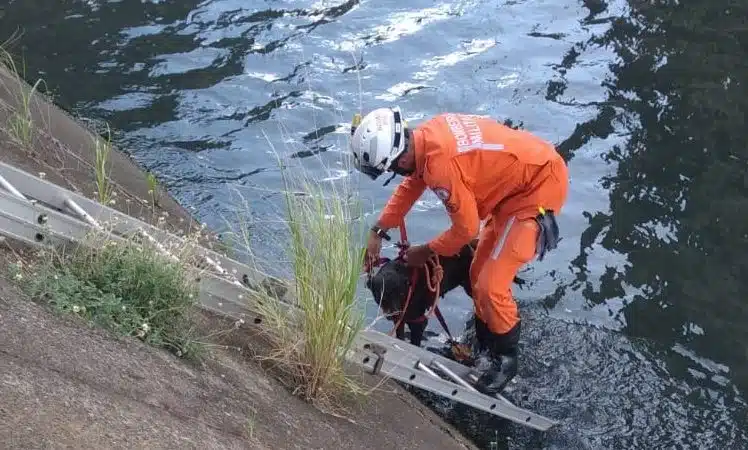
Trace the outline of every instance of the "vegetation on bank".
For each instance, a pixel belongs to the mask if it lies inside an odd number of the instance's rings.
[[[138,242],[135,238],[114,240],[101,231],[92,231],[85,245],[39,251],[29,267],[24,267],[22,262],[11,266],[11,274],[31,297],[48,303],[58,311],[73,314],[121,335],[136,337],[151,345],[168,350],[177,356],[195,360],[203,354],[204,346],[200,341],[192,316],[197,299],[198,289],[192,269],[180,261],[189,258],[187,247],[176,254],[178,262],[165,257],[149,244]]]
[[[0,67],[5,67],[11,76],[14,86],[1,85],[6,91],[14,94],[17,107],[12,108],[8,116],[7,123],[3,125],[2,130],[13,143],[24,149],[31,149],[33,145],[35,126],[32,113],[33,109],[32,102],[38,97],[40,85],[46,85],[43,79],[38,78],[31,87],[25,81],[25,69],[20,73],[12,56],[0,45]],[[9,109],[11,105],[2,105]]]
[[[265,317],[266,329],[272,345],[270,354],[264,357],[276,363],[293,382],[296,391],[306,399],[329,411],[333,411],[343,403],[340,398],[365,393],[359,381],[346,362],[346,356],[351,349],[355,338],[364,326],[364,318],[356,292],[364,255],[361,243],[365,233],[362,222],[355,219],[362,216],[359,205],[345,181],[339,183],[315,181],[304,175],[303,168],[297,168],[292,175],[279,160],[284,188],[283,193],[288,240],[287,248],[293,275],[293,283],[287,286],[292,293],[290,304],[267,292],[258,292],[251,307]]]
[[[292,384],[293,390],[305,399],[330,412],[337,410],[342,396],[365,392],[346,366],[346,356],[363,324],[363,312],[357,309],[356,288],[363,261],[362,239],[364,231],[355,219],[361,215],[349,189],[304,178],[296,186],[284,167],[282,171],[285,188],[285,220],[289,236],[288,248],[294,277],[287,285],[291,293],[291,304],[266,291],[251,291],[247,306],[264,317],[262,328],[270,343],[269,351],[258,354],[259,358],[273,363]],[[42,250],[34,260],[21,262],[11,267],[12,275],[33,298],[49,303],[58,311],[75,315],[122,335],[136,337],[151,345],[168,350],[180,357],[198,358],[207,348],[200,340],[193,320],[198,292],[196,281],[198,271],[189,253],[198,239],[185,239],[185,247],[168,249],[173,259],[144,240],[134,237],[114,239],[101,231],[93,230],[84,245]],[[31,106],[39,80],[30,91],[6,52],[3,62],[18,83],[19,107],[10,113],[3,129],[10,140],[23,148],[32,149],[35,126]],[[91,178],[96,182],[95,200],[111,206],[116,196],[111,179],[111,139],[97,137],[92,142]],[[157,180],[150,173],[147,179],[152,212],[158,204]]]
[[[191,316],[197,300],[197,287],[190,267],[182,262],[188,249],[174,249],[181,257],[176,261],[164,256],[155,248],[132,237],[113,240],[101,230],[93,230],[84,245],[38,250],[32,259],[19,257],[18,262],[8,267],[12,279],[17,281],[20,287],[33,298],[52,305],[57,311],[74,314],[95,324],[123,335],[137,337],[154,346],[166,349],[179,356],[194,359],[203,353],[203,347],[198,340]],[[43,112],[44,94],[38,87],[47,85],[39,78],[30,88],[25,80],[25,68],[19,69],[10,53],[0,47],[0,65],[6,69],[1,88],[11,95],[14,105],[5,102],[1,105],[7,118],[0,128],[8,142],[33,155],[47,124],[35,121],[35,113]],[[110,205],[115,194],[110,175],[112,143],[109,135],[104,139],[96,136],[91,143],[94,157],[91,174],[96,186],[95,199],[103,204]]]

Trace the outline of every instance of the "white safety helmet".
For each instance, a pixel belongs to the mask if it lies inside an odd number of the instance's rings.
[[[354,160],[354,167],[374,180],[383,173],[392,169],[395,161],[406,149],[406,141],[405,130],[408,124],[402,118],[400,107],[376,109],[367,114],[362,121],[359,114],[355,115],[352,123],[350,147]]]

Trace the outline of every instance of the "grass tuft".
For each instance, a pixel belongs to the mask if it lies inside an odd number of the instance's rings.
[[[74,314],[104,328],[126,336],[134,336],[153,346],[165,349],[180,357],[195,360],[203,354],[204,346],[196,338],[196,329],[191,317],[198,293],[198,287],[187,266],[169,259],[155,249],[132,240],[112,240],[100,232],[92,232],[86,246],[78,246],[68,252],[62,250],[44,251],[42,257],[26,270],[15,265],[13,276],[30,296],[51,305],[60,312]]]
[[[357,297],[357,286],[362,267],[364,254],[361,243],[365,234],[364,224],[356,219],[362,217],[356,199],[344,184],[342,188],[333,181],[316,181],[303,175],[303,169],[294,168],[294,177],[288,176],[288,168],[280,164],[284,190],[284,223],[288,236],[287,248],[291,265],[293,282],[286,285],[288,293],[282,300],[271,293],[258,293],[250,304],[263,318],[264,328],[270,337],[271,351],[264,359],[271,360],[291,378],[295,393],[324,410],[333,414],[343,408],[343,398],[365,393],[363,386],[348,369],[345,357],[351,349],[356,335],[364,328],[364,315]]]
[[[113,188],[110,179],[111,165],[111,161],[110,157],[112,149],[111,132],[107,123],[107,139],[102,141],[98,136],[94,138],[95,161],[94,168],[95,178],[97,190],[97,197],[99,202],[104,205],[108,205],[112,197]]]
[[[29,151],[33,150],[33,143],[35,128],[32,111],[32,101],[36,100],[40,85],[44,84],[46,90],[46,84],[43,79],[37,79],[29,89],[24,79],[25,77],[25,64],[22,72],[19,72],[18,68],[11,54],[0,46],[0,65],[4,66],[8,71],[12,82],[15,86],[6,86],[4,81],[0,81],[8,92],[16,93],[15,102],[18,104],[14,106],[11,105],[12,111],[7,120],[6,126],[4,130],[10,139],[17,145]]]
[[[150,170],[147,174],[148,194],[149,192],[151,203],[151,207],[152,211],[155,211],[156,206],[160,206],[159,203],[158,182],[154,174]]]

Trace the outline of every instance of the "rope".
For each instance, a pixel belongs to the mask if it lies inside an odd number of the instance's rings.
[[[444,275],[444,271],[437,254],[432,254],[424,267],[428,289],[434,294],[434,301],[432,306],[426,314],[426,318],[432,316],[437,307],[440,296],[440,289],[442,280]],[[429,261],[433,268],[431,274],[429,268]]]
[[[405,311],[407,311],[410,301],[412,297],[414,286],[417,280],[417,275],[416,268],[414,268],[409,285],[408,295],[407,296],[406,301],[395,325],[388,335],[394,336],[398,328],[402,325],[405,315]]]

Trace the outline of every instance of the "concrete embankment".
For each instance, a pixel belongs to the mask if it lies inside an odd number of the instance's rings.
[[[135,338],[124,338],[94,327],[73,316],[63,316],[25,296],[4,269],[25,255],[22,247],[6,240],[0,244],[0,348],[0,448],[162,448],[375,449],[462,449],[475,447],[431,411],[391,381],[378,388],[363,405],[353,407],[350,420],[326,415],[293,395],[246,354],[253,344],[238,328],[223,338],[231,341],[232,347],[211,346],[209,355],[200,365],[190,364],[166,352],[149,346]],[[47,180],[90,198],[95,198],[94,155],[95,135],[62,110],[38,95],[26,103],[14,74],[0,70],[0,160],[35,174],[43,173]],[[164,191],[152,211],[146,174],[128,157],[114,149],[111,154],[111,178],[116,193],[112,207],[139,218],[165,217],[170,228],[175,231],[198,226],[189,213]],[[9,128],[29,111],[34,131],[29,143]],[[215,327],[231,328],[216,318],[203,313],[201,323],[206,332]]]

